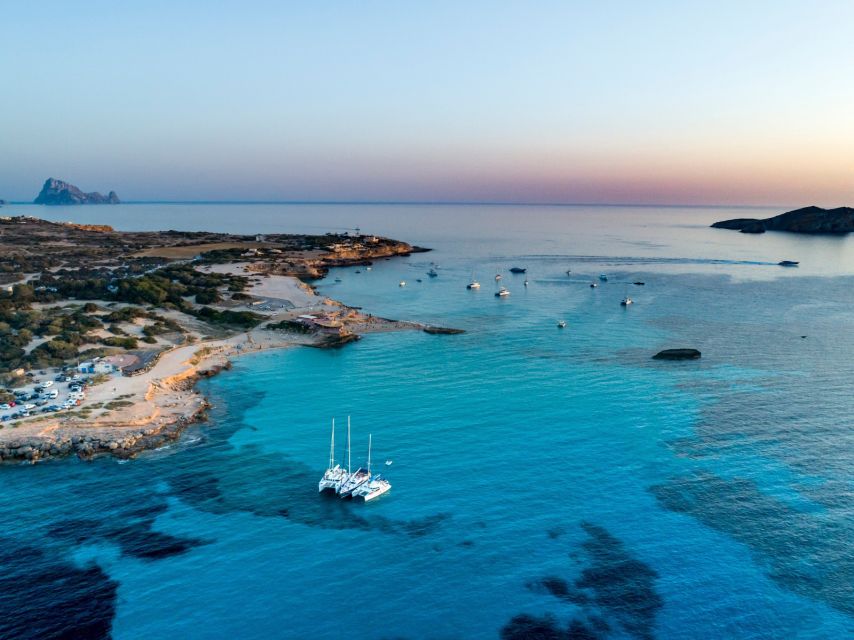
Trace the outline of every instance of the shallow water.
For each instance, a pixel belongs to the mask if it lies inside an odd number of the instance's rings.
[[[213,228],[251,232],[335,230],[351,226],[433,247],[434,252],[377,263],[371,271],[340,270],[319,284],[320,292],[381,315],[467,329],[460,337],[405,333],[373,335],[340,351],[293,349],[244,357],[232,370],[202,384],[215,403],[209,424],[192,428],[179,443],[122,465],[108,459],[3,467],[0,507],[6,575],[0,583],[0,637],[76,637],[155,638],[401,638],[534,637],[534,628],[564,637],[660,638],[839,638],[854,632],[854,589],[851,401],[854,247],[848,238],[806,238],[770,233],[758,237],[706,228],[715,219],[776,213],[771,211],[633,208],[131,205],[63,210],[19,207],[20,212],[137,228]],[[353,416],[354,464],[363,462],[369,431],[374,437],[374,462],[390,459],[391,493],[367,506],[317,498],[315,485],[327,461],[329,420],[337,416],[339,444],[346,415]],[[700,362],[664,363],[649,359],[657,349],[692,345],[704,351]],[[500,269],[512,295],[503,301],[493,297],[493,275]],[[530,284],[506,271],[512,265],[528,266]],[[464,289],[473,269],[484,286],[478,293]],[[779,259],[802,260],[798,270],[774,266]],[[587,285],[605,270],[610,279],[594,290]],[[628,291],[637,304],[623,309],[618,302]],[[431,261],[439,264],[439,278],[426,277]]]

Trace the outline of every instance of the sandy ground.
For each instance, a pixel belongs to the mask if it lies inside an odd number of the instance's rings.
[[[221,369],[231,358],[262,350],[317,343],[325,336],[294,334],[260,328],[227,337],[200,323],[188,326],[197,342],[174,347],[163,352],[157,362],[150,370],[132,377],[114,375],[106,382],[89,388],[86,399],[76,411],[41,414],[19,421],[15,427],[6,422],[0,432],[0,446],[18,440],[52,441],[62,437],[84,437],[88,435],[111,439],[121,438],[123,434],[155,431],[176,423],[192,420],[207,406],[206,400],[193,386],[200,373]],[[334,301],[316,296],[311,289],[292,276],[275,276],[259,277],[261,282],[253,286],[251,294],[269,300],[288,300],[294,309],[265,311],[253,307],[273,322],[307,312],[328,311],[336,313],[352,333],[421,329],[423,325],[409,322],[393,321],[361,314]],[[246,265],[217,265],[211,269],[223,272],[228,269],[240,274]],[[187,327],[186,316],[181,315],[180,322]]]

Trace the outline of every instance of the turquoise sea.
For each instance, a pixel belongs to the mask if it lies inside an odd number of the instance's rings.
[[[353,227],[433,248],[433,252],[375,263],[373,270],[338,269],[318,284],[320,292],[378,315],[462,328],[465,335],[435,336],[414,332],[371,335],[338,351],[297,348],[243,357],[231,371],[202,383],[213,404],[209,423],[192,427],[178,443],[125,463],[107,459],[0,467],[0,638],[312,638],[384,639],[531,638],[841,638],[854,636],[854,402],[854,237],[747,236],[707,226],[718,218],[770,216],[779,211],[708,208],[373,205],[139,205],[70,208],[4,207],[4,212],[113,225],[123,229],[209,229],[247,233],[336,231]],[[347,415],[352,416],[355,460],[363,461],[371,432],[375,463],[387,460],[392,492],[367,505],[320,498],[316,484],[327,463],[330,420],[336,417],[340,444]],[[684,346],[702,350],[700,362],[661,362],[650,359],[659,349]],[[500,271],[512,296],[495,299],[493,276]],[[529,283],[507,272],[510,266],[527,267]],[[775,266],[782,259],[802,261],[796,270]],[[484,287],[466,291],[473,270]],[[618,304],[627,292],[636,302],[627,309]],[[437,279],[425,275],[433,261],[439,265]],[[604,271],[609,282],[588,287]]]

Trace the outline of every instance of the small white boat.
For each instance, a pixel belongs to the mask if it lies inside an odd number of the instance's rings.
[[[475,290],[479,289],[481,285],[480,284],[476,279],[474,270],[473,269],[471,280],[469,284],[465,287],[469,290]]]
[[[500,274],[496,274],[494,279],[496,280],[494,281],[500,281],[502,279],[502,275]]]
[[[589,285],[591,289],[592,288],[597,288],[598,286],[598,284],[594,282]]]
[[[391,460],[386,460],[385,463],[386,466],[391,466],[393,463],[393,461]]]
[[[526,278],[524,282],[524,286],[527,287],[529,283],[528,279]]]
[[[627,296],[621,301],[620,305],[625,307],[630,305],[633,304],[633,300],[629,297]]]
[[[563,320],[559,320],[557,324],[557,327],[562,329],[565,328],[567,323]]]
[[[599,280],[602,281],[606,281],[608,280],[608,276],[604,273],[599,275]]]
[[[501,287],[495,294],[496,297],[506,297],[510,295],[510,291],[504,287]]]
[[[399,287],[404,287],[406,286],[406,282],[402,280],[399,283]]]
[[[369,267],[366,267],[367,272],[368,271],[372,271],[372,267],[371,266],[367,266]]]

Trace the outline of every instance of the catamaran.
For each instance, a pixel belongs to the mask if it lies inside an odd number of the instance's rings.
[[[353,491],[369,480],[370,476],[369,472],[365,469],[360,467],[356,472],[351,472],[350,420],[348,416],[348,427],[347,450],[348,464],[346,476],[338,488],[338,495],[342,498],[348,498],[352,496]]]
[[[367,502],[385,493],[391,489],[391,483],[380,475],[371,475],[371,459],[372,435],[369,433],[369,449],[367,466],[368,480],[360,486],[353,490],[352,494],[354,498],[361,499]]]
[[[334,443],[335,433],[335,423],[333,417],[329,461],[329,465],[322,478],[319,483],[319,493],[337,493],[342,482],[346,479],[347,473],[340,465],[336,464],[334,458],[335,447]]]

